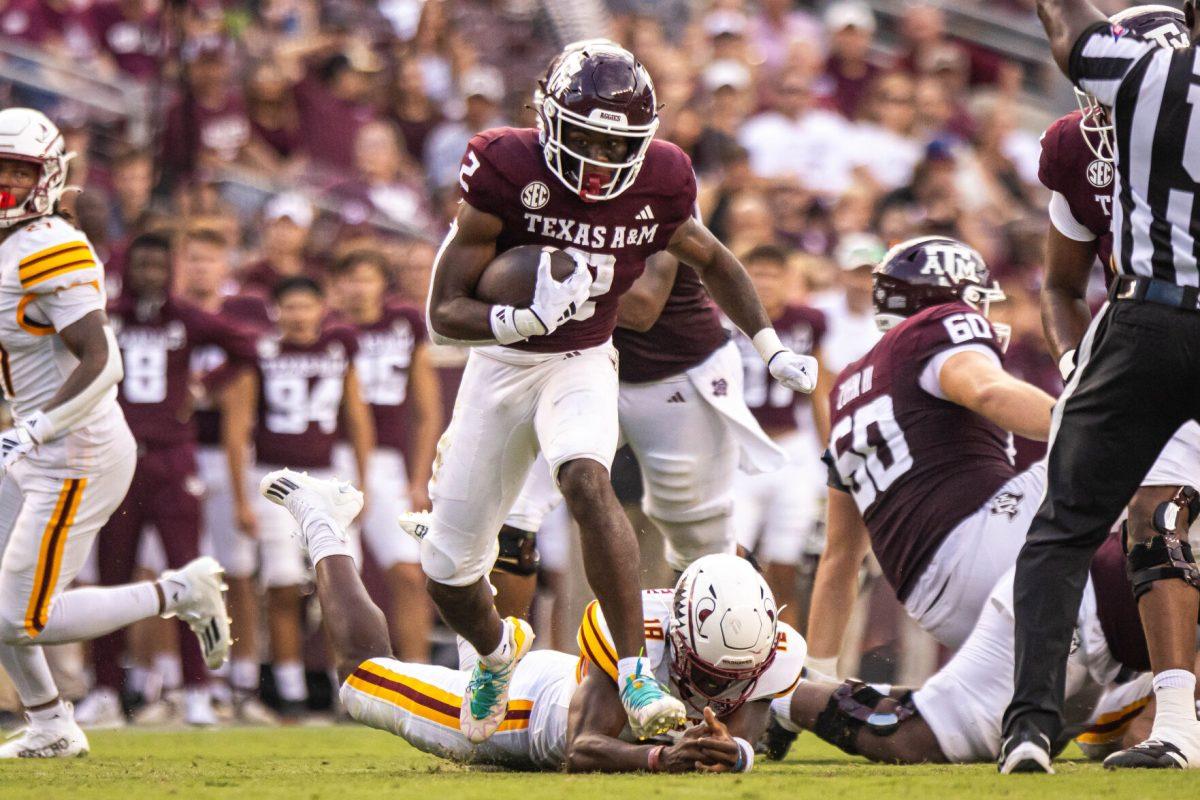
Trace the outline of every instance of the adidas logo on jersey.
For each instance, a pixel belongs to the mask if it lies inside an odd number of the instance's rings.
[[[682,394],[677,391],[668,398],[667,403],[682,403],[686,402],[686,401]]]
[[[647,204],[635,215],[635,219],[642,220],[650,220],[654,219],[654,215],[650,206]]]

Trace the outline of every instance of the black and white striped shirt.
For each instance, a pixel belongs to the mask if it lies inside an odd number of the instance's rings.
[[[1151,277],[1184,286],[1200,286],[1200,109],[1200,50],[1184,41],[1134,37],[1118,24],[1100,23],[1079,37],[1069,63],[1070,80],[1110,109],[1115,133],[1116,176],[1113,182],[1114,205],[1112,219],[1114,262],[1118,273]]]

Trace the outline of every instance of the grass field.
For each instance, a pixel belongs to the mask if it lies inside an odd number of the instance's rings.
[[[689,800],[762,798],[835,800],[846,798],[926,800],[960,797],[1123,799],[1196,797],[1200,782],[1197,773],[1108,773],[1094,765],[1076,761],[1060,762],[1058,776],[998,776],[991,765],[960,767],[884,767],[843,755],[809,736],[802,736],[787,763],[762,765],[746,776],[608,776],[516,773],[459,767],[418,752],[390,735],[351,726],[317,728],[245,729],[198,732],[110,732],[91,735],[92,756],[68,761],[9,762],[0,765],[0,798],[7,800],[56,800],[174,798],[255,798],[287,800],[406,798],[429,800],[535,800],[542,798],[581,800],[650,800],[687,796]]]

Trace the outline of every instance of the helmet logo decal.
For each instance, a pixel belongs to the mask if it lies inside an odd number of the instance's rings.
[[[951,244],[933,245],[927,248],[927,258],[920,274],[938,276],[945,280],[945,285],[952,285],[966,281],[977,282],[979,278],[977,272],[977,263],[971,252]]]
[[[546,184],[541,181],[532,181],[525,186],[521,193],[521,202],[527,208],[533,210],[539,209],[545,206],[549,200],[549,190]]]
[[[1088,180],[1091,185],[1097,188],[1104,188],[1111,184],[1113,176],[1113,168],[1111,162],[1099,159],[1095,159],[1089,164],[1086,171],[1086,175]]]

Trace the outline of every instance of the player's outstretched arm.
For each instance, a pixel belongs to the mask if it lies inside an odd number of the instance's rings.
[[[221,411],[221,426],[220,435],[229,472],[231,491],[235,505],[235,519],[240,531],[249,536],[256,536],[257,529],[255,515],[247,493],[246,470],[249,456],[248,452],[252,435],[259,388],[256,374],[250,369],[242,371],[221,390],[216,399]]]
[[[410,488],[410,499],[413,510],[421,511],[429,508],[428,487],[438,440],[443,428],[443,416],[440,385],[427,345],[421,344],[414,349],[409,372],[409,390],[411,398],[412,422],[412,478]]]
[[[599,669],[592,668],[572,698],[569,714],[566,754],[566,769],[571,772],[609,772],[660,771],[673,773],[699,771],[702,765],[715,766],[738,757],[736,743],[710,736],[696,735],[697,731],[669,746],[625,742],[618,738],[628,719],[620,701],[615,683]]]
[[[1040,297],[1042,322],[1047,342],[1066,380],[1074,365],[1073,353],[1082,339],[1091,320],[1091,313],[1086,301],[1086,294],[1090,273],[1095,260],[1095,241],[1079,241],[1069,238],[1051,224],[1047,236],[1047,271]]]
[[[644,271],[625,294],[621,296],[618,307],[618,326],[641,332],[648,331],[657,321],[669,297],[677,275],[678,259],[666,252],[661,252],[648,257]]]
[[[868,533],[859,511],[850,493],[831,487],[828,491],[826,541],[815,575],[807,630],[808,656],[806,663],[831,677],[836,677],[837,661],[858,593],[859,572],[870,548]]]
[[[971,349],[951,355],[941,367],[939,375],[941,389],[947,400],[974,411],[1003,429],[1032,440],[1048,441],[1054,399],[1040,389],[1005,372],[998,360]]]
[[[1049,40],[1052,54],[1057,64],[1064,74],[1069,76],[1069,64],[1072,51],[1080,37],[1089,27],[1106,21],[1106,17],[1088,0],[1037,0],[1037,10]]]
[[[351,365],[347,371],[344,380],[342,411],[342,420],[355,457],[359,486],[367,487],[368,461],[376,443],[373,418],[368,405],[363,399],[356,369]]]
[[[435,261],[427,305],[427,313],[430,337],[437,344],[490,344],[496,341],[490,321],[491,305],[475,298],[472,293],[484,269],[496,255],[496,241],[502,229],[502,221],[497,217],[479,210],[467,203],[461,203],[455,221]]]
[[[817,362],[810,356],[797,354],[782,345],[757,295],[752,282],[743,265],[704,225],[694,218],[689,218],[673,235],[667,249],[682,262],[696,269],[713,299],[734,324],[750,338],[774,378],[793,390],[811,394],[817,382]]]

